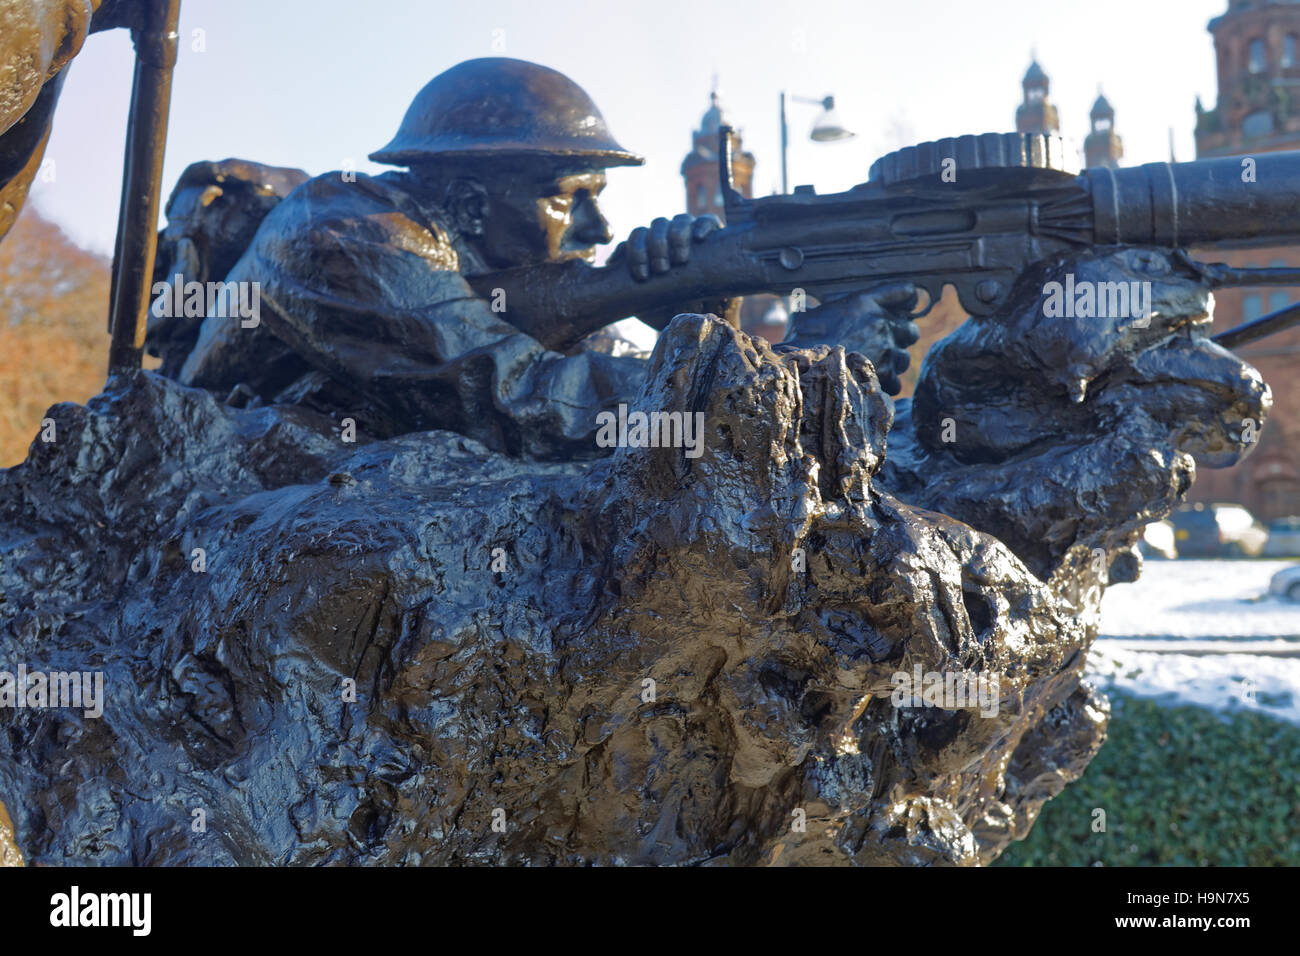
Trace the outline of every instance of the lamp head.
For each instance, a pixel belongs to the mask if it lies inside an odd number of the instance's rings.
[[[833,96],[826,96],[822,102],[823,109],[814,123],[810,135],[811,140],[818,142],[827,142],[845,140],[855,137],[855,133],[845,128],[836,111]]]

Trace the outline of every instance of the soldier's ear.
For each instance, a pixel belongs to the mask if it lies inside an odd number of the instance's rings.
[[[444,202],[445,209],[451,220],[451,226],[464,236],[481,236],[484,232],[484,224],[488,209],[488,194],[486,189],[477,179],[467,178],[455,178],[447,186]]]

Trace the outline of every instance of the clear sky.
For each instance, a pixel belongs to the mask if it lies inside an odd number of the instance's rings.
[[[757,158],[755,193],[766,194],[779,187],[779,91],[810,97],[834,93],[844,124],[859,134],[853,141],[817,145],[806,138],[818,108],[798,105],[791,110],[790,186],[811,181],[822,192],[842,190],[864,180],[875,157],[900,145],[961,134],[1013,130],[1021,80],[1034,50],[1050,78],[1064,133],[1081,143],[1099,84],[1114,107],[1128,165],[1168,159],[1171,126],[1178,159],[1192,159],[1195,96],[1211,107],[1216,99],[1213,46],[1205,24],[1228,7],[1226,0],[727,0],[365,0],[182,0],[181,53],[176,67],[163,199],[185,166],[196,160],[236,157],[324,172],[351,162],[362,172],[382,171],[364,156],[389,141],[414,94],[433,76],[463,59],[500,54],[539,62],[565,72],[589,91],[622,144],[647,156],[645,167],[612,170],[602,204],[618,238],[655,217],[682,212],[685,202],[679,167],[708,100],[712,74],[717,73],[724,110]],[[116,221],[133,53],[125,31],[93,35],[70,69],[48,151],[54,182],[38,181],[32,192],[36,206],[85,246],[111,253]]]

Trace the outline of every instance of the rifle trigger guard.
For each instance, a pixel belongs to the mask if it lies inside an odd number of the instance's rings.
[[[909,317],[914,320],[926,317],[934,308],[938,301],[938,297],[934,296],[927,291],[927,295],[928,301],[924,309],[918,312],[909,313]]]

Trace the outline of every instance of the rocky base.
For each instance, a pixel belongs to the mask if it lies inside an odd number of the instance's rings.
[[[508,459],[454,434],[434,432],[363,445],[345,443],[335,422],[292,408],[235,409],[148,372],[121,378],[87,406],[55,406],[53,442],[36,441],[27,462],[0,475],[0,659],[37,671],[103,671],[103,716],[70,708],[0,709],[0,790],[30,863],[978,864],[1026,833],[1042,804],[1082,772],[1104,738],[1107,703],[1079,680],[1090,633],[1080,609],[995,538],[941,514],[916,509],[874,485],[892,415],[868,362],[838,350],[775,352],[712,317],[679,316],[660,339],[638,409],[704,414],[704,450],[624,447],[600,462],[540,464]],[[996,695],[958,708],[897,699],[898,676],[924,673],[996,676]]]

